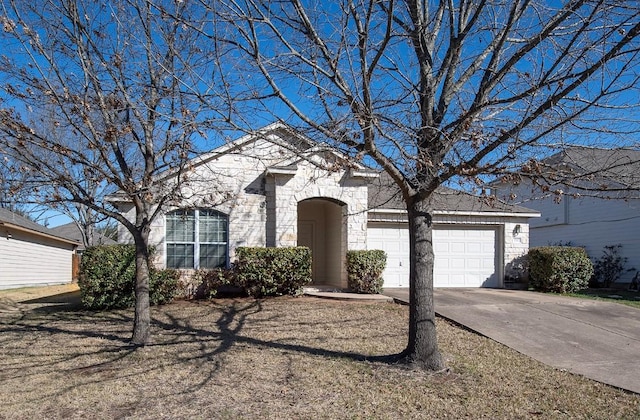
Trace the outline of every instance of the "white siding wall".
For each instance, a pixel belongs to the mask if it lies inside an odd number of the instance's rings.
[[[533,196],[529,187],[522,186],[515,190],[519,201],[527,207],[540,211],[541,215],[539,221],[532,219],[530,229],[530,243],[532,247],[570,243],[577,246],[584,246],[587,252],[592,259],[600,258],[604,246],[622,244],[621,255],[628,258],[627,267],[640,269],[640,200],[624,200],[602,199],[591,197],[582,197],[576,198],[567,195],[557,204],[552,197],[537,199]],[[624,275],[620,282],[629,282],[635,273],[631,272]],[[562,219],[556,220],[557,215],[563,215]]]
[[[635,201],[611,200],[605,200],[593,198],[567,198],[568,214],[568,223],[552,227],[541,227],[532,230],[531,237],[532,246],[542,246],[551,244],[571,242],[572,245],[583,246],[592,260],[600,257],[605,246],[621,244],[620,254],[628,259],[627,268],[632,268],[640,269],[640,202]],[[630,282],[635,272],[628,272],[623,275],[619,282],[623,283]]]
[[[73,245],[21,231],[2,229],[0,233],[0,289],[33,286],[72,283],[72,265]]]

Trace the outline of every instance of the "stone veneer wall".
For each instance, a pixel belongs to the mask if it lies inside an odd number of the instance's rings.
[[[294,175],[265,175],[268,168],[292,157],[289,151],[265,140],[258,140],[224,154],[214,156],[195,165],[182,189],[185,199],[181,204],[166,210],[190,207],[213,208],[227,215],[229,222],[229,260],[234,261],[236,246],[297,246],[298,202],[310,198],[328,198],[344,204],[344,211],[342,232],[343,238],[341,282],[346,286],[346,268],[343,261],[347,249],[366,249],[367,207],[368,194],[365,180],[348,176],[348,170],[328,171],[311,162],[301,159],[296,164],[298,169]],[[160,216],[153,221],[149,242],[157,248],[156,266],[165,267],[166,249],[164,242],[166,225],[164,216]],[[135,219],[132,205],[123,204],[119,209],[131,220]],[[130,242],[131,238],[124,229],[119,228],[119,242]]]
[[[277,246],[295,246],[297,242],[297,204],[301,201],[312,198],[326,198],[335,200],[347,206],[346,225],[348,234],[347,241],[348,249],[366,249],[367,204],[367,186],[360,180],[346,177],[344,171],[331,173],[306,165],[299,168],[295,176],[278,174],[268,177],[266,185],[268,226],[274,227],[267,232],[267,244]]]

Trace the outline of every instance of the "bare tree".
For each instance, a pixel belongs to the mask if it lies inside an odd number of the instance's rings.
[[[25,212],[25,206],[26,198],[23,197],[24,187],[27,182],[26,175],[21,169],[19,165],[7,156],[0,156],[0,208],[4,208],[21,214]]]
[[[6,209],[48,227],[50,214],[50,208],[42,203],[34,200],[30,192],[33,190],[35,181],[31,176],[29,168],[21,164],[19,160],[13,159],[8,155],[4,153],[0,146],[0,208]]]
[[[180,185],[186,176],[185,164],[191,155],[195,140],[203,139],[222,108],[218,106],[212,88],[216,74],[211,49],[202,50],[201,33],[174,20],[169,15],[191,22],[204,22],[203,9],[190,8],[186,2],[166,2],[163,9],[143,0],[122,0],[107,2],[72,0],[50,0],[30,2],[8,0],[1,3],[1,15],[3,54],[0,60],[0,71],[2,95],[0,101],[0,152],[26,167],[36,183],[30,193],[49,205],[60,203],[75,203],[92,212],[117,220],[131,235],[136,248],[136,304],[132,343],[141,346],[149,341],[150,334],[148,237],[151,224],[165,206],[178,197]],[[114,200],[128,203],[134,216],[129,218],[116,209]]]
[[[410,233],[410,316],[408,345],[400,356],[410,363],[434,371],[445,367],[437,346],[433,300],[432,194],[443,184],[462,183],[482,191],[490,177],[518,170],[522,176],[535,177],[537,159],[572,143],[634,146],[622,134],[636,132],[638,96],[638,37],[640,33],[640,4],[635,1],[575,0],[556,2],[525,0],[407,0],[277,1],[233,0],[215,3],[220,23],[214,36],[234,51],[234,65],[241,66],[235,86],[239,96],[243,85],[262,106],[262,113],[315,132],[357,159],[371,161],[388,173],[400,190],[407,207]]]

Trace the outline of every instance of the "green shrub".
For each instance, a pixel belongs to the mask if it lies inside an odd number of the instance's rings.
[[[568,293],[573,293],[588,287],[589,281],[593,274],[593,266],[584,249],[579,247],[548,246],[533,248],[529,251],[530,281],[530,285],[536,290],[545,292]]]
[[[201,269],[195,270],[191,278],[190,282],[193,286],[195,290],[191,297],[198,299],[205,299],[212,298],[218,295],[219,291],[229,286],[231,288],[237,287],[236,282],[235,270],[231,268],[215,268],[213,269]]]
[[[81,293],[82,305],[89,309],[125,308],[133,306],[135,302],[134,291],[135,281],[135,247],[130,245],[112,245],[108,246],[99,246],[87,248],[82,255],[80,266],[80,273],[78,283]]]
[[[625,272],[634,270],[625,268],[628,258],[620,256],[620,251],[623,245],[620,244],[616,245],[609,245],[604,247],[603,252],[600,258],[594,261],[594,274],[591,282],[594,287],[603,287],[608,288],[620,278]]]
[[[81,293],[81,298],[83,306],[89,309],[108,309],[132,307],[135,303],[135,247],[131,245],[120,245],[99,246],[87,248],[82,255],[78,283]],[[150,271],[150,301],[152,305],[168,303],[172,300],[176,292],[180,273],[175,270],[157,270],[151,266]]]
[[[181,275],[179,271],[174,269],[166,269],[158,270],[152,267],[150,277],[150,305],[161,305],[169,303],[173,300],[176,295],[178,285]],[[135,284],[135,279],[133,281]]]
[[[309,248],[301,247],[266,248],[261,247],[240,247],[236,249],[237,260],[234,267],[235,271],[236,284],[241,287],[252,297],[286,295],[298,295],[302,293],[302,287],[311,282],[311,252]]]
[[[356,250],[347,252],[347,264],[348,286],[353,292],[360,293],[376,294],[382,292],[383,282],[382,274],[386,265],[386,253],[381,250]]]

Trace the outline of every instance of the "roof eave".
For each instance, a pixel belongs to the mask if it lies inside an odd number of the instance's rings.
[[[265,171],[265,175],[270,176],[281,175],[294,176],[297,172],[298,168],[296,167],[268,167]]]
[[[74,241],[69,239],[63,238],[53,235],[27,228],[17,225],[5,222],[0,222],[0,226],[4,226],[11,229],[32,234],[61,242],[77,246],[79,246],[81,242]]]
[[[523,213],[503,211],[456,211],[436,210],[432,212],[435,215],[444,215],[467,216],[481,216],[504,217],[515,217],[534,218],[541,217],[541,213],[537,212],[527,212]],[[368,210],[369,212],[376,213],[399,214],[406,214],[408,211],[401,209],[389,209],[380,208]]]

